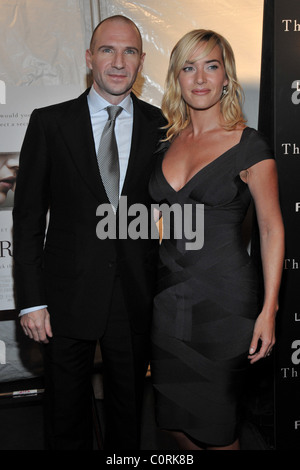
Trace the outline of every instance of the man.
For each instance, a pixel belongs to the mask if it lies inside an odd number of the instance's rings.
[[[164,123],[159,109],[137,99],[131,90],[138,73],[142,68],[145,56],[139,31],[132,21],[119,15],[102,21],[94,31],[89,49],[86,53],[86,62],[93,74],[93,86],[77,99],[34,111],[22,146],[14,209],[14,240],[15,282],[22,327],[28,336],[45,344],[45,368],[46,386],[45,401],[47,442],[50,449],[90,449],[92,440],[90,378],[94,357],[96,341],[100,341],[104,372],[104,399],[106,414],[105,449],[134,449],[139,447],[139,433],[142,390],[148,359],[148,344],[155,273],[157,240],[145,239],[98,239],[96,232],[98,207],[109,202],[109,190],[104,187],[107,178],[102,175],[101,165],[109,157],[101,155],[104,145],[100,141],[108,116],[107,106],[120,105],[123,109],[116,119],[115,129],[120,165],[120,187],[128,207],[137,203],[149,207],[148,183],[154,162],[153,154],[160,137],[160,128]],[[50,215],[45,239],[46,218],[49,207]]]

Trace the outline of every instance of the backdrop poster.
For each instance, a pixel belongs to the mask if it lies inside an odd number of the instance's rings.
[[[299,132],[300,112],[300,0],[275,0],[274,5],[274,90],[274,113],[275,123],[274,141],[276,158],[278,166],[281,203],[286,233],[286,249],[280,303],[280,309],[278,317],[276,366],[275,409],[276,420],[275,433],[277,450],[294,449],[300,449],[300,321],[299,305],[300,265],[300,247],[299,243],[300,223],[300,200],[299,185],[300,163],[300,136]]]
[[[2,102],[0,105],[0,293],[0,310],[11,310],[15,308],[15,304],[13,292],[12,261],[12,219],[11,215],[13,206],[13,200],[16,178],[18,170],[19,158],[19,154],[29,120],[31,113],[34,108],[49,105],[76,96],[80,93],[79,87],[75,85],[66,86],[58,85],[52,87],[34,86],[18,86],[8,85],[3,81],[4,85],[2,88]]]
[[[40,374],[42,361],[38,345],[27,339],[20,329],[15,306],[12,270],[12,210],[16,176],[18,171],[19,154],[31,113],[35,108],[49,105],[76,97],[86,88],[86,68],[84,54],[87,43],[86,35],[90,36],[91,23],[90,14],[90,3],[83,0],[1,0],[0,5],[0,381],[12,381]]]
[[[10,310],[14,305],[13,285],[12,274],[12,236],[11,232],[12,224],[12,212],[9,210],[0,212],[0,282],[0,301],[2,310]]]

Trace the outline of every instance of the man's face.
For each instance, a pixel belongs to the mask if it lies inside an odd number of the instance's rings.
[[[111,21],[107,20],[96,31],[92,46],[86,53],[86,60],[88,68],[92,71],[95,89],[101,96],[112,104],[119,104],[130,92],[135,81],[137,74],[142,68],[145,54],[141,50],[141,43],[139,35],[134,26],[125,22],[117,20]]]

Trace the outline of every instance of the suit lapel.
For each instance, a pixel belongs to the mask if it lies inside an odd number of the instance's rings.
[[[103,186],[98,167],[94,141],[89,111],[87,101],[88,90],[72,103],[67,112],[68,116],[64,115],[61,121],[62,134],[69,149],[72,160],[85,182],[96,198],[100,201],[108,200]]]
[[[152,155],[152,148],[155,143],[155,138],[153,137],[153,133],[157,133],[157,122],[152,123],[150,117],[141,108],[139,100],[132,94],[134,109],[133,131],[132,136],[132,140],[128,166],[122,191],[122,195],[128,195],[132,189],[136,192],[136,187],[139,187],[140,175],[145,167],[145,155]]]
[[[89,89],[80,96],[74,100],[62,117],[60,124],[62,131],[62,135],[70,151],[70,154],[74,164],[77,168],[83,179],[99,202],[108,201],[106,194],[100,175],[98,167],[91,122],[87,101],[87,96]],[[128,195],[139,186],[140,176],[145,168],[145,159],[153,154],[155,143],[155,135],[157,135],[157,121],[152,122],[150,118],[142,107],[139,100],[132,94],[134,109],[133,129],[131,147],[128,165],[124,183],[122,191],[122,195]]]

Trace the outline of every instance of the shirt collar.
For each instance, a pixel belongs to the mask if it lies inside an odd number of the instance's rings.
[[[111,103],[110,103],[97,93],[93,86],[92,86],[89,92],[88,97],[88,103],[91,115],[92,114],[94,114],[105,109],[106,107],[111,106]],[[128,113],[131,115],[133,114],[133,110],[132,99],[129,93],[123,100],[119,105],[120,106]]]

